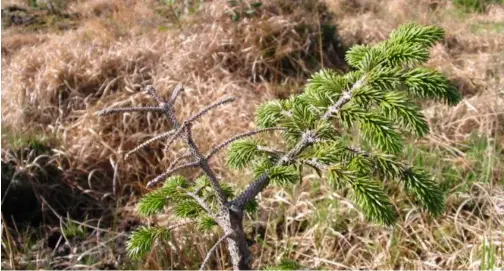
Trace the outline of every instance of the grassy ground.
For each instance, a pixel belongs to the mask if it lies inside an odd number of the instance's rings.
[[[51,12],[34,1],[2,1],[2,118],[2,193],[4,197],[4,179],[12,180],[6,195],[33,195],[34,202],[18,197],[2,204],[2,269],[70,268],[75,269],[195,269],[219,236],[218,232],[204,236],[194,235],[195,226],[189,224],[174,230],[171,241],[157,247],[146,260],[129,260],[123,250],[128,233],[138,225],[150,223],[173,224],[170,211],[151,222],[135,216],[134,205],[145,191],[144,184],[163,170],[173,158],[185,151],[177,144],[167,153],[162,153],[163,143],[153,144],[125,162],[124,153],[156,132],[170,129],[161,116],[133,114],[103,118],[94,115],[97,110],[110,106],[146,105],[153,102],[141,90],[146,84],[154,84],[165,98],[179,81],[185,84],[187,92],[177,107],[178,114],[184,118],[222,96],[237,95],[238,102],[201,120],[194,128],[197,142],[206,149],[237,133],[253,129],[254,110],[262,101],[299,92],[310,73],[324,67],[347,71],[343,57],[345,50],[354,44],[380,42],[394,28],[409,21],[440,25],[448,32],[445,41],[434,48],[429,65],[443,71],[456,83],[464,96],[463,102],[451,108],[435,103],[421,104],[433,132],[427,137],[409,141],[402,158],[433,172],[447,196],[446,213],[434,220],[410,205],[410,200],[390,183],[390,192],[402,218],[393,228],[368,223],[354,206],[312,175],[307,175],[301,184],[284,188],[270,188],[260,196],[260,212],[247,221],[248,232],[258,240],[251,248],[255,256],[254,268],[261,268],[291,258],[312,269],[490,269],[504,266],[504,96],[502,77],[504,72],[504,6],[500,1],[382,0],[264,1],[260,7],[249,6],[246,1],[189,2],[116,0],[57,1],[57,12]],[[251,181],[252,173],[227,170],[222,154],[211,164],[221,176],[235,187],[242,187]],[[230,268],[222,246],[211,264],[213,268]],[[196,176],[197,172],[186,171],[185,176]],[[12,5],[24,8],[13,12]]]

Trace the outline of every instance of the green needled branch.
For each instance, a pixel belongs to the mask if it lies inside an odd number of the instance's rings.
[[[364,140],[369,142],[374,147],[386,152],[396,152],[401,149],[400,138],[395,122],[419,135],[425,134],[428,130],[424,117],[416,106],[409,102],[409,96],[432,97],[455,105],[460,99],[460,95],[443,75],[437,72],[428,70],[419,66],[428,60],[428,49],[443,37],[443,30],[437,27],[408,24],[394,31],[390,39],[374,46],[355,46],[347,53],[347,60],[356,70],[345,75],[340,75],[329,70],[324,70],[314,75],[302,94],[284,101],[275,101],[266,103],[258,110],[257,123],[263,127],[283,127],[289,129],[296,142],[290,150],[276,157],[276,162],[272,163],[271,167],[285,166],[299,163],[308,165],[318,170],[327,172],[331,164],[344,164],[340,171],[354,178],[368,178],[363,174],[371,170],[356,161],[362,157],[369,158],[376,167],[382,167],[383,171],[391,170],[397,173],[383,172],[383,174],[404,180],[406,190],[420,200],[422,205],[433,214],[439,214],[439,209],[435,205],[442,206],[442,196],[425,173],[414,174],[405,169],[410,168],[400,163],[387,162],[394,159],[389,157],[380,160],[358,148],[347,146],[337,151],[349,151],[358,155],[349,160],[343,154],[326,157],[325,161],[331,163],[322,163],[305,153],[321,142],[341,142],[336,135],[331,138],[319,127],[325,127],[329,121],[337,120],[347,127],[358,126]],[[231,208],[237,212],[243,211],[245,205],[259,194],[270,182],[270,171],[266,170],[262,174],[231,202]],[[252,153],[247,158],[247,164],[256,157],[262,159],[260,155]],[[245,164],[245,160],[233,162]],[[398,90],[406,91],[404,96]]]
[[[256,181],[247,187],[247,189],[238,196],[231,204],[231,208],[235,211],[241,212],[249,201],[257,196],[269,183],[268,171]],[[307,131],[303,137],[293,149],[280,158],[278,163],[275,165],[280,166],[292,163],[302,151],[317,140],[317,136],[311,131]],[[337,113],[344,105],[350,101],[352,92],[361,87],[364,84],[365,76],[356,82],[351,89],[343,93],[343,94],[338,101],[329,107],[322,117],[323,120],[329,119],[332,115]]]

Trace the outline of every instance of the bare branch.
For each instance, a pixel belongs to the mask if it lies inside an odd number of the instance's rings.
[[[190,192],[187,192],[187,194],[193,198],[209,215],[210,216],[214,219],[215,219],[215,217],[212,212],[210,208],[205,201],[194,193]]]
[[[168,149],[175,140],[176,139],[181,135],[184,130],[184,126],[180,126],[173,135],[173,136],[168,139],[166,144],[165,146],[165,150],[169,150]]]
[[[316,168],[321,171],[326,171],[328,170],[328,166],[321,163],[316,159],[314,158],[310,160],[306,160],[304,159],[299,161],[310,166]]]
[[[209,159],[219,151],[221,150],[228,145],[235,141],[261,133],[269,131],[281,130],[285,130],[285,128],[281,127],[273,127],[271,128],[267,128],[248,132],[237,135],[229,139],[228,139],[216,147],[211,150],[206,156],[206,159]]]
[[[210,167],[206,158],[201,154],[194,141],[192,137],[192,122],[185,122],[188,124],[185,128],[186,133],[185,134],[185,138],[187,143],[191,149],[192,153],[198,161],[200,167],[205,173],[209,179],[211,185],[216,194],[220,204],[222,208],[225,208],[227,201],[227,196],[220,184],[217,177]]]
[[[227,103],[233,102],[236,99],[233,97],[229,97],[231,98],[225,98],[208,106],[204,108],[200,111],[185,121],[186,122],[192,122],[208,112],[213,109],[219,106],[223,105]]]
[[[213,171],[209,166],[207,160],[203,156],[192,138],[191,129],[191,122],[198,118],[205,113],[215,107],[225,103],[230,102],[235,99],[224,99],[217,103],[209,106],[205,108],[197,114],[188,120],[181,124],[177,119],[173,111],[173,108],[167,104],[161,104],[160,107],[162,107],[164,112],[170,121],[173,127],[177,129],[176,134],[171,138],[173,139],[180,134],[182,134],[182,138],[185,140],[189,147],[190,151],[194,158],[198,160],[200,167],[210,180],[212,187],[217,195],[222,208],[225,208],[227,201],[227,197],[219,183],[218,179]],[[176,97],[180,91],[174,91],[171,97]],[[173,141],[168,140],[166,147],[167,149]],[[182,133],[183,130],[186,133]]]
[[[184,91],[184,88],[182,84],[178,84],[173,91],[170,99],[168,103],[173,106],[173,105],[176,101],[176,100],[181,93],[182,92]]]
[[[166,229],[169,230],[173,230],[173,229],[189,224],[198,222],[195,220],[189,220],[187,221],[181,222],[170,226]]]
[[[271,148],[272,147],[258,145],[257,148],[259,151],[269,153],[274,155],[277,156],[285,155],[285,152]]]
[[[125,157],[127,160],[129,157],[129,156],[142,148],[152,143],[152,142],[166,138],[170,136],[176,132],[176,130],[172,130],[158,135],[138,145],[133,149],[126,154]]]
[[[356,82],[352,85],[351,89],[342,93],[341,97],[339,98],[337,102],[330,106],[323,116],[322,115],[322,119],[329,119],[330,116],[334,114],[338,113],[341,108],[350,100],[354,91],[360,88],[364,85],[366,80],[366,76],[363,76]]]
[[[135,112],[163,112],[163,109],[159,107],[128,107],[124,108],[109,108],[98,111],[97,114],[99,116],[103,116],[110,115],[116,113]]]
[[[246,189],[234,199],[231,203],[231,209],[235,212],[242,212],[245,206],[249,201],[257,196],[269,183],[269,172],[267,171],[257,179],[246,187]]]
[[[361,148],[349,146],[347,147],[346,148],[346,149],[357,154],[362,155],[368,157],[370,156],[370,154],[364,151]]]
[[[160,105],[164,103],[164,102],[159,95],[158,95],[156,90],[152,85],[148,85],[147,87],[146,85],[146,90]]]
[[[192,163],[187,163],[174,168],[169,168],[166,172],[159,175],[152,180],[147,183],[147,187],[151,187],[175,172],[183,169],[191,167],[195,167],[199,165],[199,162],[190,162]]]
[[[227,239],[228,237],[232,235],[231,231],[230,233],[225,234],[224,236],[219,239],[216,243],[210,250],[207,254],[200,268],[200,271],[203,270],[205,266],[210,259],[210,258],[213,253],[223,241]]]
[[[193,155],[190,153],[188,153],[186,154],[178,157],[170,164],[169,169],[171,169],[177,165],[178,163],[184,159],[190,158]]]

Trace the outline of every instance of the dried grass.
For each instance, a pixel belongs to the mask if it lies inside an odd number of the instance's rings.
[[[172,159],[185,151],[179,143],[163,154],[163,143],[152,144],[124,162],[124,154],[137,144],[153,135],[171,129],[159,114],[126,114],[122,116],[97,117],[94,112],[109,106],[140,106],[154,103],[141,89],[152,82],[165,98],[179,81],[184,83],[187,91],[177,105],[176,112],[182,118],[189,116],[203,106],[224,96],[237,96],[237,101],[202,118],[194,127],[197,142],[204,151],[235,134],[253,129],[253,114],[257,106],[265,100],[299,91],[308,74],[322,66],[345,68],[341,63],[342,48],[338,36],[329,36],[320,44],[322,26],[334,22],[344,45],[379,42],[395,27],[409,20],[442,25],[448,34],[447,41],[434,49],[430,65],[442,70],[458,83],[466,98],[454,108],[428,103],[423,107],[434,133],[425,140],[433,146],[456,146],[476,132],[492,138],[502,145],[504,101],[500,76],[504,70],[504,35],[500,33],[472,33],[471,24],[498,22],[504,12],[502,7],[492,6],[486,14],[456,20],[446,11],[454,8],[443,1],[412,1],[324,0],[335,17],[330,17],[320,4],[311,6],[304,1],[267,1],[256,16],[233,22],[226,13],[226,1],[215,1],[205,4],[199,13],[180,17],[181,30],[176,23],[155,12],[157,1],[113,1],[91,0],[72,3],[68,9],[82,15],[78,28],[60,33],[24,33],[4,32],[2,44],[2,121],[20,132],[29,129],[55,135],[60,141],[55,147],[68,179],[73,180],[84,190],[100,191],[101,195],[112,194],[124,200],[123,214],[130,212],[137,193],[147,181],[164,170]],[[295,197],[288,189],[271,188],[265,191],[261,205],[264,223],[268,225],[264,247],[254,246],[257,267],[276,262],[284,256],[297,259],[309,267],[345,268],[472,269],[479,267],[479,251],[487,235],[498,246],[504,241],[504,191],[498,186],[475,184],[468,192],[450,195],[447,214],[436,220],[431,220],[399,195],[395,199],[405,218],[393,230],[366,223],[351,203],[335,194],[312,192],[330,190],[323,182],[316,190],[313,179],[307,178],[302,187],[296,187]],[[178,251],[168,252],[174,266],[187,267],[209,247],[212,237],[176,237]],[[227,170],[222,153],[212,161],[212,165],[223,179],[240,187],[249,182],[251,174]],[[186,258],[182,246],[195,243],[200,255]],[[152,256],[145,267],[167,268],[157,256]],[[199,173],[186,171],[182,173],[193,177]],[[158,219],[171,220],[170,215]],[[467,208],[469,202],[477,209]]]
[[[411,203],[401,197],[396,198],[395,205],[399,207],[403,219],[394,227],[388,228],[367,223],[351,202],[337,194],[324,193],[318,195],[304,191],[313,191],[313,185],[309,182],[319,182],[315,179],[306,180],[304,187],[295,192],[279,191],[269,197],[263,199],[263,209],[281,209],[285,212],[279,223],[265,220],[270,225],[265,240],[266,245],[259,249],[258,254],[262,255],[261,265],[273,264],[282,257],[299,260],[311,268],[345,269],[354,268],[377,269],[473,269],[478,268],[482,244],[485,237],[497,246],[501,245],[503,240],[502,225],[504,217],[504,200],[502,187],[484,187],[479,184],[474,185],[467,193],[454,193],[447,200],[447,214],[433,220],[416,208],[411,208]],[[278,215],[271,214],[270,219],[274,218],[278,219]],[[320,191],[328,191],[321,187]]]
[[[124,151],[158,131],[169,129],[159,116],[145,116],[137,115],[99,119],[92,114],[104,106],[125,104],[138,105],[150,102],[139,90],[146,84],[155,82],[163,95],[167,94],[175,82],[184,82],[189,90],[187,99],[180,106],[180,116],[187,116],[199,107],[224,95],[237,95],[240,102],[227,112],[228,116],[215,121],[212,116],[202,121],[201,130],[210,138],[202,138],[203,148],[209,148],[210,140],[222,140],[236,133],[252,128],[253,113],[256,106],[272,95],[268,82],[252,84],[247,79],[270,77],[286,81],[289,77],[281,71],[296,72],[295,79],[308,73],[307,64],[302,63],[302,56],[311,57],[319,49],[309,42],[314,38],[312,31],[296,32],[295,27],[304,24],[313,28],[314,14],[298,21],[303,16],[298,8],[290,7],[294,13],[289,14],[273,5],[266,5],[260,17],[248,19],[235,23],[222,11],[223,3],[208,6],[197,21],[182,31],[158,32],[149,28],[138,19],[131,23],[130,18],[146,18],[142,22],[154,22],[163,21],[154,14],[148,14],[147,5],[130,3],[123,7],[112,2],[92,1],[80,3],[70,8],[81,11],[86,18],[79,29],[68,31],[60,35],[47,33],[43,36],[46,41],[36,46],[25,46],[8,56],[9,65],[3,68],[3,117],[5,122],[15,124],[19,128],[28,124],[56,134],[62,138],[62,146],[78,165],[86,165],[91,168],[100,161],[107,161],[112,153],[116,159],[122,160]],[[119,168],[118,175],[123,184],[144,181],[165,166],[167,161],[161,153],[151,156],[148,149]],[[104,5],[110,14],[105,20],[95,12]],[[291,63],[286,67],[281,67],[285,61],[300,61]],[[263,50],[275,50],[268,56]],[[132,9],[136,10],[134,14],[127,13]],[[135,27],[126,31],[130,25]]]

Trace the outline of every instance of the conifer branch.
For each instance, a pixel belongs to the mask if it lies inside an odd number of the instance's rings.
[[[337,113],[345,104],[349,102],[352,97],[352,93],[363,86],[365,82],[366,78],[366,76],[364,76],[358,80],[352,87],[351,89],[345,92],[343,92],[343,94],[336,103],[329,107],[325,114],[322,117],[322,119],[329,119],[332,115]]]
[[[169,169],[171,169],[175,167],[179,162],[185,159],[192,157],[192,154],[191,153],[187,153],[187,154],[180,156],[179,156],[170,164]]]
[[[156,89],[151,85],[148,85],[146,88],[146,90],[158,103],[161,107],[162,109],[162,106],[161,106],[164,102],[161,98],[157,93]]]
[[[403,184],[405,189],[408,194],[417,198],[421,205],[433,215],[439,215],[443,207],[443,195],[436,183],[433,182],[428,174],[420,169],[416,169],[404,163],[395,160],[393,156],[385,156],[378,154],[369,153],[356,147],[346,147],[346,149],[358,155],[368,158],[371,162],[373,166],[373,173],[376,173],[387,176],[394,179],[398,179]]]
[[[385,89],[392,87],[396,84],[394,80],[397,80],[397,72],[389,68],[383,68],[383,71],[373,73],[372,68],[386,63],[386,58],[375,49],[363,48],[362,57],[359,57],[360,67],[365,73],[347,90],[342,92],[337,101],[327,108],[326,112],[321,117],[322,120],[327,120],[333,115],[338,113],[344,105],[348,103],[352,98],[353,93],[358,91],[366,85],[369,75],[374,81],[374,87]],[[395,145],[398,135],[391,131],[387,134],[383,134],[389,127],[378,121],[382,120],[377,116],[375,117],[370,115],[364,124],[367,124],[365,132],[370,132],[372,127],[374,132],[383,132],[380,138],[374,138],[376,143],[381,145],[381,147],[396,150],[399,145]],[[250,185],[233,201],[231,206],[234,211],[242,211],[245,204],[263,190],[269,184],[268,171],[267,171]],[[319,139],[316,136],[310,140],[304,137],[297,143],[295,147],[280,159],[277,165],[286,165],[292,162],[294,158],[304,150],[308,146]],[[419,33],[412,34],[411,29],[407,28],[404,32],[404,37],[397,33],[394,34],[396,40],[405,39],[432,39],[434,43],[439,37],[439,35],[425,36],[420,35],[421,38],[415,35]],[[452,95],[450,91],[446,91],[447,95]],[[426,44],[432,44],[428,40]],[[368,115],[360,114],[363,117]],[[444,91],[442,87],[439,91]],[[284,109],[279,112],[285,112]],[[412,29],[416,27],[412,25]]]
[[[180,94],[184,91],[184,88],[182,84],[178,84],[173,91],[170,99],[168,103],[171,105],[173,105],[176,101],[176,100]]]
[[[124,158],[128,159],[130,155],[136,152],[142,148],[158,140],[160,140],[168,137],[172,135],[176,132],[175,130],[171,130],[171,131],[166,132],[158,135],[138,145],[133,149],[126,154]]]
[[[209,159],[218,152],[230,144],[236,141],[244,138],[253,136],[257,134],[269,131],[283,131],[286,129],[282,127],[272,127],[270,128],[266,128],[248,132],[237,135],[227,140],[215,147],[206,155],[206,159],[208,160]]]
[[[257,196],[269,183],[269,170],[266,170],[257,180],[252,183],[239,195],[231,203],[231,207],[233,211],[238,212],[243,212],[244,207],[249,201]],[[307,136],[303,136],[302,140],[299,141],[294,148],[293,147],[290,151],[280,158],[276,165],[277,166],[282,166],[287,165],[309,145],[311,137]]]
[[[191,192],[187,192],[187,194],[191,197],[206,211],[208,215],[214,219],[215,219],[215,216],[211,210],[211,209],[206,202],[195,193]]]
[[[190,162],[192,163],[188,163],[172,168],[170,167],[166,172],[159,175],[152,180],[148,182],[146,186],[149,188],[153,186],[163,180],[170,176],[172,174],[180,170],[192,167],[197,167],[199,164],[199,162]]]
[[[346,146],[348,147],[344,147],[348,150],[357,154],[362,155],[368,157],[370,156],[370,154],[364,151],[360,148],[352,146]]]
[[[322,117],[322,119],[327,119],[332,115],[337,113],[342,107],[345,104],[350,100],[352,96],[350,91],[346,92],[343,93],[343,94],[337,102],[331,106],[330,106],[326,112]],[[362,81],[358,81],[359,84]]]
[[[271,183],[284,184],[297,182],[301,176],[295,165],[307,165],[322,175],[337,189],[345,187],[349,197],[355,202],[369,220],[390,225],[396,221],[397,215],[387,193],[379,179],[387,178],[401,181],[406,192],[415,198],[416,202],[434,215],[441,214],[443,207],[443,194],[428,173],[398,161],[393,153],[402,150],[402,131],[410,132],[419,137],[429,132],[424,116],[416,105],[407,98],[411,96],[441,100],[451,105],[456,104],[461,98],[460,93],[442,73],[421,66],[428,61],[430,47],[443,38],[443,30],[435,26],[422,26],[414,23],[400,27],[391,34],[389,39],[373,46],[363,45],[355,46],[345,54],[347,62],[354,70],[344,74],[329,70],[323,70],[314,74],[306,86],[304,93],[284,100],[276,100],[265,103],[257,110],[256,119],[257,126],[265,129],[240,134],[224,141],[203,155],[191,136],[193,123],[211,110],[235,100],[228,98],[212,103],[182,122],[177,121],[173,106],[183,89],[180,84],[172,91],[171,98],[166,102],[161,99],[152,86],[147,86],[147,92],[158,102],[159,107],[116,109],[103,110],[100,114],[105,115],[117,112],[144,111],[164,112],[171,122],[174,132],[161,134],[139,145],[129,154],[158,139],[168,138],[166,149],[180,136],[189,147],[189,153],[174,160],[166,171],[148,184],[152,185],[178,170],[191,167],[200,167],[206,175],[191,185],[181,176],[171,176],[162,188],[148,194],[140,204],[139,210],[148,215],[162,211],[167,198],[176,203],[175,212],[179,217],[201,218],[205,228],[209,229],[216,225],[220,226],[226,234],[210,249],[201,266],[202,270],[219,245],[226,239],[234,269],[250,269],[250,255],[243,227],[243,215],[258,194]],[[229,186],[222,184],[210,167],[208,162],[215,154],[230,145],[227,166],[239,169],[249,165],[254,166],[255,180],[230,203],[227,198],[234,194]],[[270,130],[285,130],[282,134],[291,148],[286,151],[277,150],[264,145],[263,141],[246,138]],[[140,239],[149,241],[166,235],[166,230],[140,230],[130,249],[133,253],[147,251],[152,248]],[[341,129],[355,127],[359,129],[361,138],[379,153],[343,144]],[[337,117],[342,126],[332,126],[332,119]],[[211,197],[204,197],[208,191],[202,191],[211,186]],[[192,158],[191,162],[178,165],[185,158]],[[209,216],[200,217],[204,209]],[[217,201],[216,207],[208,202]]]
[[[210,260],[211,255],[217,250],[218,246],[230,236],[233,234],[230,232],[221,237],[214,245],[209,251],[203,261],[199,270],[204,270],[204,268],[209,260]]]
[[[285,116],[290,117],[292,117],[293,116],[291,111],[289,110],[282,110],[280,113]]]
[[[184,122],[190,123],[196,120],[202,116],[207,113],[211,110],[219,106],[223,105],[227,103],[233,102],[236,99],[233,97],[229,97],[231,98],[225,98],[210,105],[204,108],[194,115],[192,116]]]
[[[222,208],[225,208],[227,201],[227,196],[219,182],[219,181],[215,174],[208,164],[208,160],[202,155],[195,143],[192,137],[192,130],[191,132],[192,124],[190,123],[186,126],[185,133],[185,137],[187,144],[188,144],[193,155],[197,160],[201,169],[203,170],[209,179],[211,185],[217,196],[219,200],[219,204],[220,204]]]
[[[278,157],[286,154],[285,153],[285,152],[278,150],[275,149],[267,146],[258,145],[257,148],[259,151],[268,153],[274,155]]]
[[[110,115],[116,113],[138,112],[163,112],[163,109],[159,107],[128,107],[124,108],[109,108],[98,111],[97,115],[100,116],[105,116]]]
[[[314,158],[310,159],[301,159],[300,162],[308,165],[319,170],[319,171],[324,172],[328,170],[329,168],[328,166],[321,163],[316,159]]]
[[[198,188],[194,193],[196,195],[198,195],[205,187],[206,186],[202,186]]]
[[[269,172],[267,171],[252,183],[239,195],[231,202],[231,208],[235,211],[242,212],[244,207],[249,201],[257,196],[269,183]],[[281,166],[286,165],[290,163],[305,149],[311,144],[317,141],[317,136],[311,134],[307,137],[306,134],[302,138],[296,145],[296,146],[283,156],[280,159],[276,165]],[[326,113],[323,114],[322,119],[328,119],[332,115],[338,112],[345,104],[349,102],[352,96],[352,92],[362,87],[366,80],[366,76],[363,76],[347,91],[331,106],[327,109]]]

